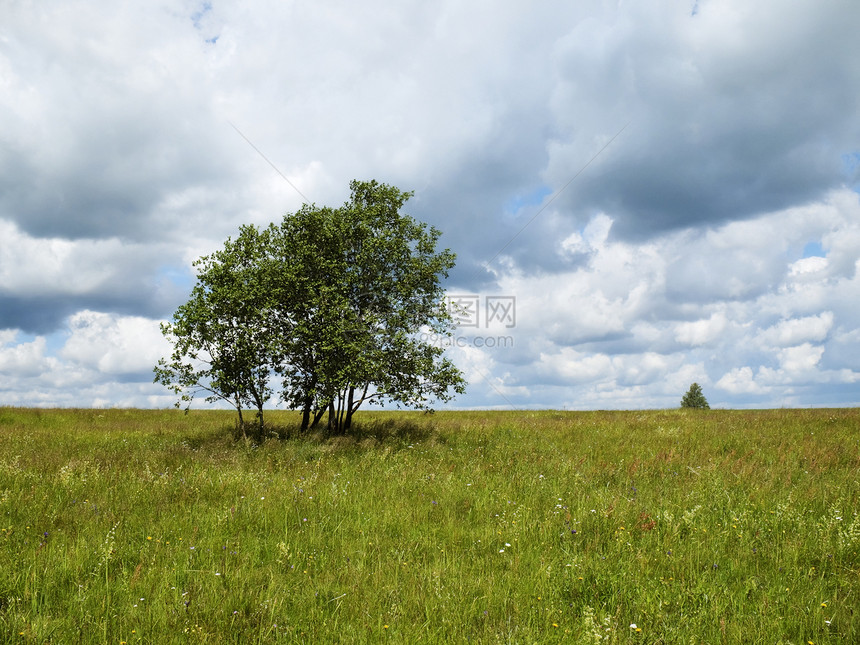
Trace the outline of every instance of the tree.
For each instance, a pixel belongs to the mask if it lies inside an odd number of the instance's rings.
[[[155,368],[155,381],[164,385],[180,396],[177,407],[184,402],[187,412],[195,396],[201,392],[207,392],[206,401],[226,400],[237,409],[240,426],[244,429],[243,407],[256,407],[259,430],[263,431],[263,405],[273,396],[269,383],[271,367],[268,361],[271,338],[264,294],[258,279],[258,268],[264,246],[259,232],[254,226],[243,226],[236,241],[228,239],[223,249],[196,261],[197,280],[188,302],[178,308],[172,321],[161,325],[162,332],[175,346],[169,359],[162,358]]]
[[[701,386],[696,383],[692,383],[687,393],[682,397],[681,404],[681,408],[688,408],[709,409],[710,407],[702,391]]]
[[[156,381],[169,386],[189,403],[200,390],[209,392],[208,400],[223,399],[235,404],[242,423],[242,405],[256,406],[262,430],[263,405],[274,393],[268,381],[276,373],[281,379],[280,398],[292,408],[302,410],[302,430],[317,424],[327,412],[329,431],[348,431],[354,414],[363,403],[387,403],[427,409],[434,400],[448,400],[465,389],[465,380],[441,348],[421,340],[421,331],[450,336],[454,323],[445,305],[441,281],[453,266],[455,255],[449,250],[436,251],[440,231],[399,212],[411,194],[381,183],[352,181],[350,200],[338,209],[308,205],[261,231],[252,226],[243,226],[237,239],[226,243],[224,249],[198,261],[198,281],[189,300],[161,330],[175,343],[173,355],[156,366]]]
[[[309,205],[268,229],[273,261],[269,279],[284,330],[280,335],[283,343],[278,369],[283,379],[282,396],[290,405],[303,409],[303,428],[316,424],[327,411],[330,431],[348,431],[354,413],[366,402],[389,402],[425,409],[434,399],[447,400],[464,391],[465,383],[458,369],[443,354],[443,349],[420,340],[419,333],[426,329],[443,336],[450,334],[454,324],[445,306],[441,281],[453,266],[455,257],[450,250],[436,251],[440,231],[399,212],[412,194],[384,184],[352,181],[350,200],[339,209],[321,209]]]

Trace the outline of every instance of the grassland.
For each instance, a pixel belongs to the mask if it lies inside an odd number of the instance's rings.
[[[365,413],[353,437],[293,436],[256,441],[236,438],[229,413],[113,410],[27,410],[0,407],[0,642],[7,643],[618,643],[860,643],[860,410],[537,412]],[[298,418],[273,412],[268,420],[287,434]]]

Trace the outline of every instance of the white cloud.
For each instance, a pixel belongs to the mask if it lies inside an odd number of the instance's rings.
[[[105,266],[116,266],[121,258],[126,259],[140,249],[130,248],[117,239],[76,241],[59,238],[35,238],[22,232],[13,223],[0,219],[0,284],[5,292],[26,295],[54,295],[58,294],[79,295],[113,289],[115,277],[111,272],[105,270]]]
[[[825,340],[833,326],[834,316],[832,312],[826,311],[819,315],[780,321],[778,324],[762,331],[759,335],[759,340],[767,345],[779,347],[784,347],[811,342],[821,342]]]
[[[608,239],[612,224],[612,219],[604,213],[591,218],[581,233],[577,232],[573,233],[561,242],[561,246],[564,251],[570,253],[587,253],[602,248]]]
[[[723,375],[716,383],[716,387],[736,395],[758,395],[768,392],[766,388],[758,384],[754,378],[752,369],[748,366],[734,368],[729,372]]]
[[[820,346],[815,346],[809,343],[804,343],[795,347],[789,347],[779,350],[778,355],[781,367],[785,371],[791,373],[809,374],[816,368],[825,349]]]
[[[791,264],[789,270],[789,277],[794,280],[802,280],[809,277],[819,276],[828,270],[829,263],[826,257],[811,256],[813,257],[802,258]]]
[[[607,355],[597,354],[586,354],[575,351],[569,348],[562,348],[559,352],[552,354],[540,354],[538,370],[549,382],[562,382],[571,385],[609,380],[613,375],[613,368],[611,359]]]
[[[159,330],[159,322],[139,317],[130,317],[90,311],[81,311],[69,319],[70,336],[59,353],[62,358],[74,364],[94,370],[106,375],[115,375],[135,373],[151,373],[154,366],[160,358],[169,354],[170,346]]]
[[[46,341],[44,337],[37,337],[33,340],[28,342],[16,342],[18,334],[13,331],[8,331],[0,336],[0,374],[12,379],[17,379],[39,375],[51,367],[51,362],[45,356]]]
[[[693,322],[679,323],[675,328],[675,339],[682,344],[692,346],[698,346],[707,344],[718,338],[726,328],[728,324],[728,320],[723,312],[716,312],[706,319]]]

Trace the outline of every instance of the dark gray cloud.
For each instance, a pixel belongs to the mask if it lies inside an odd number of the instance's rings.
[[[696,16],[685,19],[655,11],[633,29],[615,25],[625,36],[609,40],[596,54],[575,38],[561,57],[559,113],[566,106],[581,117],[560,140],[549,169],[555,183],[561,182],[580,160],[629,121],[626,131],[561,200],[575,218],[602,210],[616,218],[612,233],[622,239],[640,239],[685,227],[711,226],[821,199],[828,191],[858,179],[847,175],[843,156],[860,149],[860,128],[854,115],[860,110],[860,61],[854,35],[860,25],[860,10],[837,1],[777,10],[761,3],[735,11],[714,3],[703,6]],[[656,28],[651,19],[659,16],[668,20],[664,28]]]
[[[177,287],[170,288],[167,292],[152,288],[156,276],[142,276],[136,284],[129,282],[123,289],[113,292],[97,292],[86,294],[22,295],[8,295],[0,292],[0,329],[17,329],[29,334],[48,334],[63,328],[68,317],[81,310],[107,311],[124,316],[142,316],[152,318],[167,318],[184,299],[184,289]]]

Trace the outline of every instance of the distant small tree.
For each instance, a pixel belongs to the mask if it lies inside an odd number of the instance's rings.
[[[703,393],[700,385],[694,382],[690,387],[686,394],[682,397],[681,404],[681,408],[688,408],[709,409],[710,407]]]

